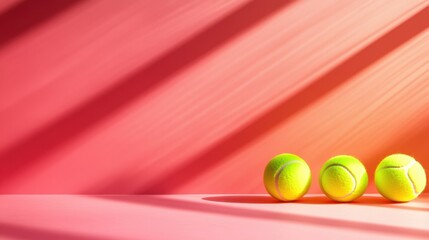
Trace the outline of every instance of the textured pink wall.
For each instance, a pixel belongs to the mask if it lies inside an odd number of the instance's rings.
[[[292,152],[300,155],[308,161],[313,172],[312,192],[320,192],[317,182],[319,167],[334,154],[353,154],[366,164],[371,179],[376,165],[386,155],[400,151],[414,156],[429,170],[429,14],[428,1],[282,1],[276,0],[196,1],[43,1],[24,1],[6,0],[0,4],[0,193],[245,193],[264,192],[261,178],[264,166],[271,157],[282,152]]]

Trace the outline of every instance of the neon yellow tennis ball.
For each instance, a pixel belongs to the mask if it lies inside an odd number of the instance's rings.
[[[403,154],[393,154],[383,159],[378,166],[375,173],[375,183],[379,193],[389,200],[397,202],[407,202],[417,198],[419,194],[423,191],[426,185],[426,178],[425,171],[420,163],[416,161],[413,157]]]
[[[309,167],[305,161],[296,155],[285,153],[275,156],[267,165],[264,174],[264,185],[269,194],[275,198],[282,201],[292,201],[301,198],[308,190],[311,184],[311,172]]]
[[[320,172],[319,183],[322,190],[330,199],[341,202],[347,202],[352,201],[362,196],[366,189],[368,184],[368,176],[364,165],[357,159],[351,156],[345,155],[339,155],[341,156],[336,156],[328,160],[323,166]]]

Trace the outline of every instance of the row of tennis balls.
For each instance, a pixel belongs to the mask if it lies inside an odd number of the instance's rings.
[[[379,164],[375,172],[375,185],[380,194],[391,201],[400,202],[407,202],[417,198],[419,194],[423,191],[426,185],[426,178],[425,171],[421,164],[412,157],[404,154],[393,154],[383,159]],[[324,164],[320,172],[319,179],[319,183],[322,190],[326,196],[333,200],[341,202],[350,202],[362,196],[366,189],[368,184],[368,176],[365,167],[357,158],[347,155],[340,155],[331,158]],[[285,153],[276,156],[269,162],[265,169],[264,176],[264,184],[266,189],[271,196],[281,201],[292,201],[300,198],[307,193],[311,183],[311,172],[309,167],[303,159],[293,154]]]

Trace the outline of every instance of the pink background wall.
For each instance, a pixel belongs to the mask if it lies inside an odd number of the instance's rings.
[[[398,152],[413,155],[429,170],[429,2],[421,0],[403,1],[378,0],[326,1],[236,0],[187,1],[34,1],[2,0],[0,8],[0,193],[264,193],[262,177],[264,167],[271,157],[282,152],[296,153],[308,161],[313,173],[312,193],[320,192],[317,182],[318,172],[324,161],[335,154],[352,154],[364,161],[372,181],[374,168],[385,155]],[[369,192],[376,191],[371,180]]]

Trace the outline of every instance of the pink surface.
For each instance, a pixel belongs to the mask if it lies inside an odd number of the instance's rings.
[[[0,196],[0,239],[58,239],[67,240],[78,239],[82,240],[105,239],[282,239],[429,239],[429,195],[424,195],[410,203],[391,203],[378,195],[365,195],[354,203],[335,203],[320,195],[308,195],[298,202],[288,203],[280,203],[266,195],[252,195],[203,194],[199,195],[109,195],[4,195]]]
[[[284,152],[296,153],[308,161],[313,173],[312,193],[321,193],[316,180],[323,161],[336,154],[351,154],[361,159],[368,168],[371,181],[376,164],[387,154],[403,152],[414,156],[429,170],[429,43],[429,4],[427,0],[397,1],[380,0],[324,1],[238,0],[136,1],[55,1],[7,0],[0,3],[0,193],[263,193],[262,174],[265,165],[273,155]],[[372,181],[367,192],[376,192]]]

